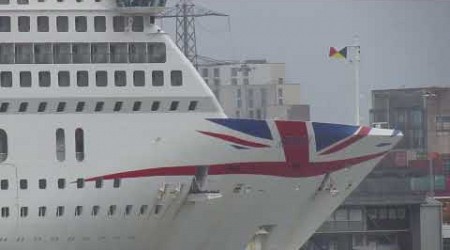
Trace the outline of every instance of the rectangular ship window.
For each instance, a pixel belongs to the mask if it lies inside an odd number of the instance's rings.
[[[58,72],[58,86],[61,87],[69,87],[70,85],[70,72],[68,71],[62,71]]]
[[[10,43],[0,43],[0,64],[13,64],[14,62],[15,57],[14,50],[14,44]]]
[[[135,103],[134,101],[133,110],[134,111],[140,111],[142,103],[143,102],[137,101]]]
[[[56,18],[56,22],[57,32],[68,32],[69,28],[69,21],[67,16],[57,16]]]
[[[80,87],[87,87],[88,85],[89,79],[88,75],[88,71],[78,71],[77,74],[77,86]]]
[[[87,17],[85,16],[76,16],[75,19],[75,28],[76,32],[87,32]]]
[[[15,45],[15,63],[20,64],[32,64],[33,62],[33,48],[32,44],[22,44],[18,43],[16,44]]]
[[[57,182],[58,188],[59,189],[64,189],[66,186],[66,180],[62,178],[60,178],[60,180],[59,178]]]
[[[114,108],[114,112],[118,112],[121,111],[123,104],[123,102],[119,102],[121,101],[117,102],[116,101]]]
[[[153,71],[152,74],[152,86],[163,86],[164,84],[164,72],[162,71]]]
[[[19,184],[20,189],[22,190],[26,190],[28,187],[28,183],[27,179],[20,179]]]
[[[22,102],[21,104],[20,102],[19,110],[17,111],[22,112],[26,112],[28,107],[28,103],[26,102]]]
[[[9,183],[7,179],[4,179],[0,180],[0,186],[1,190],[7,190],[9,187]]]
[[[49,17],[47,16],[38,16],[37,19],[37,31],[40,32],[49,32]]]
[[[95,16],[94,19],[94,28],[95,32],[105,32],[106,30],[106,17],[104,16]]]
[[[12,72],[8,71],[2,71],[0,74],[0,86],[4,88],[8,88],[12,87]]]
[[[57,112],[64,112],[66,106],[66,102],[59,102],[57,108]]]
[[[47,105],[47,103],[45,102],[41,102],[40,104],[39,102],[38,110],[36,110],[40,113],[45,112]]]
[[[27,217],[28,215],[28,207],[20,207],[20,217]]]
[[[172,101],[170,107],[170,111],[176,111],[178,109],[179,103],[178,101]]]
[[[191,101],[188,108],[189,111],[193,111],[197,109],[198,103],[198,101]]]
[[[109,61],[109,44],[107,43],[95,43],[91,44],[91,59],[92,63],[108,63]]]
[[[113,63],[127,63],[128,61],[128,44],[126,43],[111,43],[110,46],[110,62]]]
[[[25,72],[20,72],[19,77],[20,75],[20,87],[31,87],[32,83],[30,82],[32,81],[31,72],[27,71],[23,71]]]
[[[108,80],[108,76],[106,71],[97,71],[96,74],[96,86],[99,87],[106,87],[107,85]]]
[[[72,62],[72,55],[71,48],[71,44],[67,43],[57,43],[53,45],[53,51],[54,63],[59,64],[68,64]]]
[[[133,74],[133,78],[134,86],[139,87],[145,86],[145,71],[134,71]]]
[[[174,70],[172,71],[171,72],[171,85],[174,86],[182,86],[183,84],[183,78],[182,71],[178,70]]]
[[[38,216],[41,217],[45,217],[46,213],[46,207],[44,206],[40,206],[38,209]]]
[[[132,17],[132,31],[135,32],[143,32],[144,30],[144,20],[143,16],[136,16]]]
[[[72,46],[72,57],[73,63],[77,64],[78,63],[90,63],[91,53],[90,48],[90,44],[88,43],[74,43]]]
[[[1,102],[0,108],[0,112],[3,113],[4,113],[8,111],[9,103],[3,102],[2,104]]]
[[[101,112],[103,110],[104,102],[97,102],[95,108],[95,112]]]
[[[11,32],[11,18],[8,16],[0,16],[0,32]]]
[[[17,0],[17,2],[20,6],[21,5],[29,4],[29,0]]]
[[[43,72],[39,72],[39,86],[42,87],[50,87],[51,83],[51,76],[49,71],[41,71]]]
[[[146,45],[145,43],[130,43],[129,46],[129,62],[132,63],[145,63],[147,58]]]
[[[83,112],[85,106],[85,102],[78,102],[76,108],[76,110],[74,111],[79,112]]]
[[[46,179],[39,179],[38,183],[39,189],[46,189],[47,185],[47,183]]]
[[[30,17],[28,16],[19,16],[18,19],[18,31],[21,32],[30,32]]]
[[[9,5],[10,4],[10,0],[0,0],[0,5]]]
[[[125,30],[125,21],[126,21],[124,16],[114,16],[113,19],[113,28],[114,32],[124,32]]]
[[[37,43],[35,44],[34,45],[34,55],[35,63],[38,64],[51,64],[52,62],[53,57],[52,54],[52,44],[48,43]]]
[[[166,45],[163,43],[148,43],[148,51],[147,49],[148,57],[148,62],[151,63],[165,63],[166,61]]]
[[[115,82],[115,86],[119,87],[123,87],[126,86],[127,80],[126,75],[126,71],[115,71],[114,73]]]
[[[157,111],[158,110],[160,106],[160,102],[159,101],[155,101],[152,103],[151,110],[152,111]]]

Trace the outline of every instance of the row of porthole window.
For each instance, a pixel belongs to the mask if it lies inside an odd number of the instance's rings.
[[[56,184],[57,182],[57,188],[61,190],[67,188],[67,184],[66,179],[62,178],[58,178]],[[9,190],[10,186],[9,180],[7,179],[1,179],[0,182],[0,189],[3,190]],[[19,189],[22,190],[28,190],[29,186],[28,180],[26,179],[20,179],[19,182]],[[100,189],[104,187],[104,180],[101,178],[97,178],[94,182],[94,186],[96,189]],[[42,190],[48,189],[47,188],[47,179],[39,179],[38,182],[38,188]],[[79,189],[85,188],[85,179],[81,178],[80,178],[75,181],[76,188]],[[117,178],[112,180],[112,187],[115,188],[120,188],[121,186],[121,178]]]
[[[135,214],[142,216],[147,215],[149,210],[149,205],[141,205],[137,213],[133,213],[134,209],[133,205],[126,205],[123,213],[125,216],[129,216]],[[111,205],[107,207],[107,216],[114,216],[118,213],[118,209],[117,205]],[[29,216],[29,207],[23,206],[19,208],[19,216],[24,218]],[[1,218],[8,218],[10,215],[10,207],[1,207],[0,214]],[[91,216],[99,216],[101,213],[101,208],[98,204],[91,207]],[[56,206],[55,217],[61,217],[65,215],[65,206]],[[39,217],[43,217],[47,216],[47,212],[48,210],[46,206],[39,206],[37,212]],[[74,211],[74,216],[77,217],[82,216],[84,211],[84,206],[75,206]]]
[[[74,110],[68,110],[66,102],[59,102],[56,108],[56,112],[60,113],[64,112],[73,111],[79,113],[86,111],[86,102],[80,101],[75,105]],[[48,102],[40,102],[38,106],[36,111],[39,113],[43,113],[48,111]],[[17,112],[24,113],[29,111],[29,106],[28,102],[20,102]],[[100,101],[95,103],[94,112],[101,112],[105,110],[105,102]],[[112,111],[117,112],[121,112],[124,107],[124,102],[118,101],[114,103]],[[142,101],[136,101],[133,103],[132,110],[134,112],[138,112],[142,110]],[[6,102],[0,103],[0,113],[5,113],[9,111],[10,103]],[[168,111],[175,111],[179,110],[179,101],[171,101]],[[198,101],[190,101],[188,107],[187,111],[195,111],[198,106]],[[160,101],[154,101],[151,105],[150,110],[154,112],[160,110]]]
[[[99,42],[95,43],[0,43],[0,64],[85,64],[126,63],[165,63],[167,59],[166,44],[161,42],[151,42],[147,43],[141,42]]]
[[[33,76],[31,71],[22,71],[18,73],[19,81],[19,86],[25,88],[30,88],[33,84]],[[37,73],[37,81],[39,87],[50,87],[52,84],[52,74],[48,71],[41,71]],[[134,87],[145,87],[147,79],[146,72],[142,70],[133,71],[132,77]],[[58,85],[60,87],[71,87],[71,71],[59,71],[56,76]],[[119,87],[126,87],[128,82],[127,71],[119,70],[114,72],[114,86]],[[89,71],[76,71],[76,87],[88,87],[90,83]],[[13,87],[13,73],[10,71],[0,71],[0,87],[5,88],[9,88]],[[108,87],[108,71],[95,71],[95,87]],[[164,86],[164,72],[159,70],[154,70],[151,74],[151,86],[158,87]],[[171,86],[178,87],[183,85],[183,75],[181,70],[172,70],[170,76]]]
[[[112,31],[117,32],[133,31],[134,32],[143,32],[145,27],[144,16],[115,16],[110,19],[105,16],[94,16],[91,22],[91,17],[83,16],[75,16],[73,19],[73,30],[76,32],[90,32],[89,23],[93,23],[92,31],[97,32],[106,32],[109,26],[112,26]],[[56,32],[70,32],[70,20],[73,17],[63,16],[58,16],[54,19],[47,16],[36,16],[36,32],[50,32],[52,26],[56,27]],[[17,32],[31,32],[31,16],[17,16]],[[12,26],[12,21],[10,16],[0,16],[0,32],[9,32],[13,31]],[[50,24],[51,20],[55,20],[55,25]],[[151,18],[149,22],[153,23],[155,19]]]

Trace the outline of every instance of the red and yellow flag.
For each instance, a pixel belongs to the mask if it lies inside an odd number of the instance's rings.
[[[347,47],[345,47],[342,49],[338,51],[336,48],[332,47],[330,47],[329,56],[330,58],[339,59],[346,59],[347,57]]]

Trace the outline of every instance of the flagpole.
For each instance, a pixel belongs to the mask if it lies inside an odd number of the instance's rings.
[[[360,120],[360,62],[361,60],[360,55],[360,51],[359,38],[356,36],[355,38],[354,45],[346,47],[354,49],[353,50],[352,56],[353,58],[349,60],[351,61],[349,62],[353,64],[354,70],[354,78],[355,108],[355,123],[356,125],[360,125],[361,121]]]

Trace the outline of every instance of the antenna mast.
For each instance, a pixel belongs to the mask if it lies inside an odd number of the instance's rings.
[[[192,63],[197,68],[197,63],[198,56],[197,51],[196,38],[195,21],[196,17],[215,16],[228,16],[228,15],[218,12],[213,11],[200,6],[196,5],[190,0],[181,0],[173,7],[168,8],[158,17],[163,18],[176,18],[176,44],[184,54]]]

